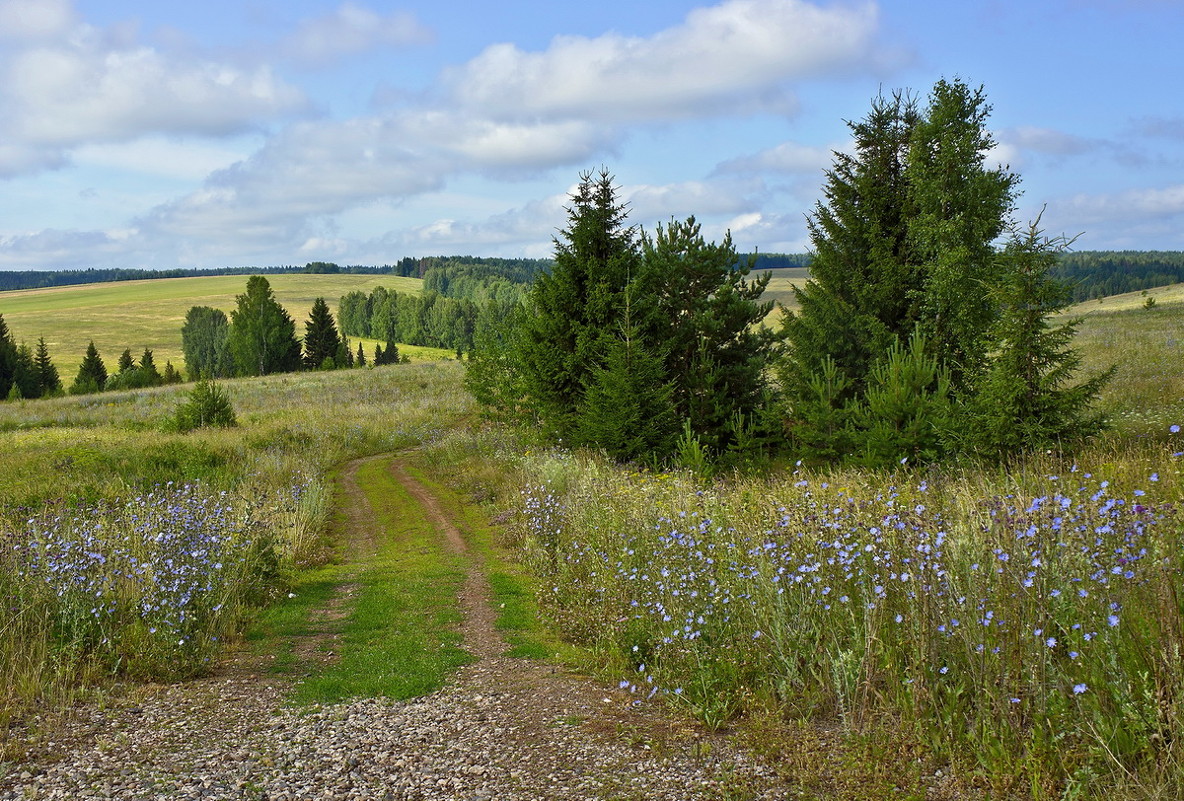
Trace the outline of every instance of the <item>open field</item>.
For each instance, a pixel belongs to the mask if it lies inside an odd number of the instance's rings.
[[[67,387],[73,379],[89,341],[93,339],[109,370],[127,347],[137,360],[146,347],[153,350],[155,363],[162,369],[167,360],[183,372],[184,367],[180,331],[187,312],[194,305],[210,306],[230,313],[235,307],[235,296],[244,292],[248,275],[235,275],[119,282],[0,292],[0,312],[17,342],[23,341],[33,346],[42,335]],[[297,336],[303,336],[303,324],[316,297],[324,297],[335,313],[338,298],[355,289],[368,293],[376,286],[412,294],[420,292],[422,280],[396,276],[335,274],[323,275],[294,274],[266,276],[276,297],[297,324]],[[373,342],[367,347],[368,355],[373,353]]]
[[[762,299],[763,301],[773,300],[790,311],[797,307],[796,300],[793,293],[793,287],[802,285],[809,277],[809,268],[783,268],[769,271],[772,277]],[[766,320],[770,325],[774,325],[780,320],[780,313],[776,307]]]

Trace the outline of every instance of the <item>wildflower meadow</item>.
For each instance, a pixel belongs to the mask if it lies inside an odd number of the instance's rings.
[[[324,539],[331,502],[332,471],[349,459],[413,446],[433,437],[469,407],[466,395],[455,391],[460,379],[459,365],[423,364],[368,370],[230,381],[223,385],[238,415],[238,427],[179,432],[172,420],[187,398],[184,386],[0,405],[0,449],[6,454],[0,484],[0,669],[7,678],[0,699],[0,724],[31,704],[60,704],[115,677],[172,681],[206,673],[256,609],[279,594],[298,567],[324,560],[333,546]]]
[[[832,721],[851,734],[884,731],[922,747],[938,765],[948,761],[995,792],[1057,797],[1123,781],[1142,787],[1180,786],[1182,760],[1177,734],[1184,726],[1184,667],[1181,663],[1184,587],[1179,428],[1174,427],[1156,442],[1128,450],[1121,461],[1100,450],[1068,462],[1047,458],[996,470],[808,471],[800,467],[780,476],[705,482],[691,474],[628,471],[587,456],[552,450],[517,457],[521,485],[506,536],[540,579],[540,602],[548,618],[570,638],[591,648],[638,703],[657,698],[681,706],[715,729],[768,709],[784,720]]]

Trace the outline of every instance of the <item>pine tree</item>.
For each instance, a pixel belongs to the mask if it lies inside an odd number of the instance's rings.
[[[70,394],[87,394],[102,391],[105,386],[108,375],[104,364],[92,340],[89,344],[77,376],[70,390]]]
[[[320,369],[330,359],[337,360],[342,343],[331,312],[323,297],[317,297],[314,302],[309,317],[305,324],[306,331],[304,339],[304,367],[311,370]],[[344,366],[343,360],[337,366]]]
[[[376,367],[385,364],[383,351],[381,344],[376,344],[375,349],[373,363]]]
[[[132,356],[129,348],[123,351],[118,360],[118,374],[123,374],[135,368],[136,364]]]
[[[35,361],[38,380],[39,395],[43,397],[59,394],[63,388],[58,371],[52,363],[47,344],[42,336],[38,342],[35,354]]]
[[[365,367],[367,363],[365,354],[362,343],[359,341],[356,357],[356,362],[358,367]]]
[[[261,276],[253,276],[248,279],[246,292],[236,296],[236,309],[232,311],[227,343],[237,374],[245,376],[297,371],[301,364],[301,345],[295,334],[295,322],[276,300],[267,280]]]

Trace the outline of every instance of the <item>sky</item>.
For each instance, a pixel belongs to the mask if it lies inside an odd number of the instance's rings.
[[[850,149],[848,121],[863,119],[877,95],[906,89],[922,99],[941,78],[982,86],[991,105],[992,164],[1005,164],[1021,177],[1016,224],[1038,218],[1048,235],[1076,237],[1074,249],[1184,250],[1184,0],[760,0],[534,1],[212,0],[191,3],[79,0],[0,0],[0,269],[174,268],[290,265],[316,261],[372,265],[425,254],[548,258],[565,220],[564,204],[582,172],[608,169],[641,229],[694,215],[711,241],[730,233],[738,250],[800,253],[810,248],[806,224],[836,153]]]

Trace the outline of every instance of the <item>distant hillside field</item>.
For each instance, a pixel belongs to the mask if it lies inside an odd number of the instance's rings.
[[[194,305],[210,306],[230,313],[235,307],[235,296],[244,292],[248,276],[234,275],[103,283],[0,292],[0,311],[15,340],[34,346],[43,335],[65,384],[71,384],[89,341],[93,340],[110,372],[114,368],[121,352],[128,347],[137,360],[146,348],[152,349],[155,363],[162,368],[167,360],[182,372],[184,366],[180,330],[189,309]],[[277,299],[297,323],[297,336],[303,336],[305,323],[315,297],[324,297],[335,314],[339,297],[355,289],[368,293],[377,286],[404,293],[419,294],[422,280],[389,275],[333,274],[266,275]]]

